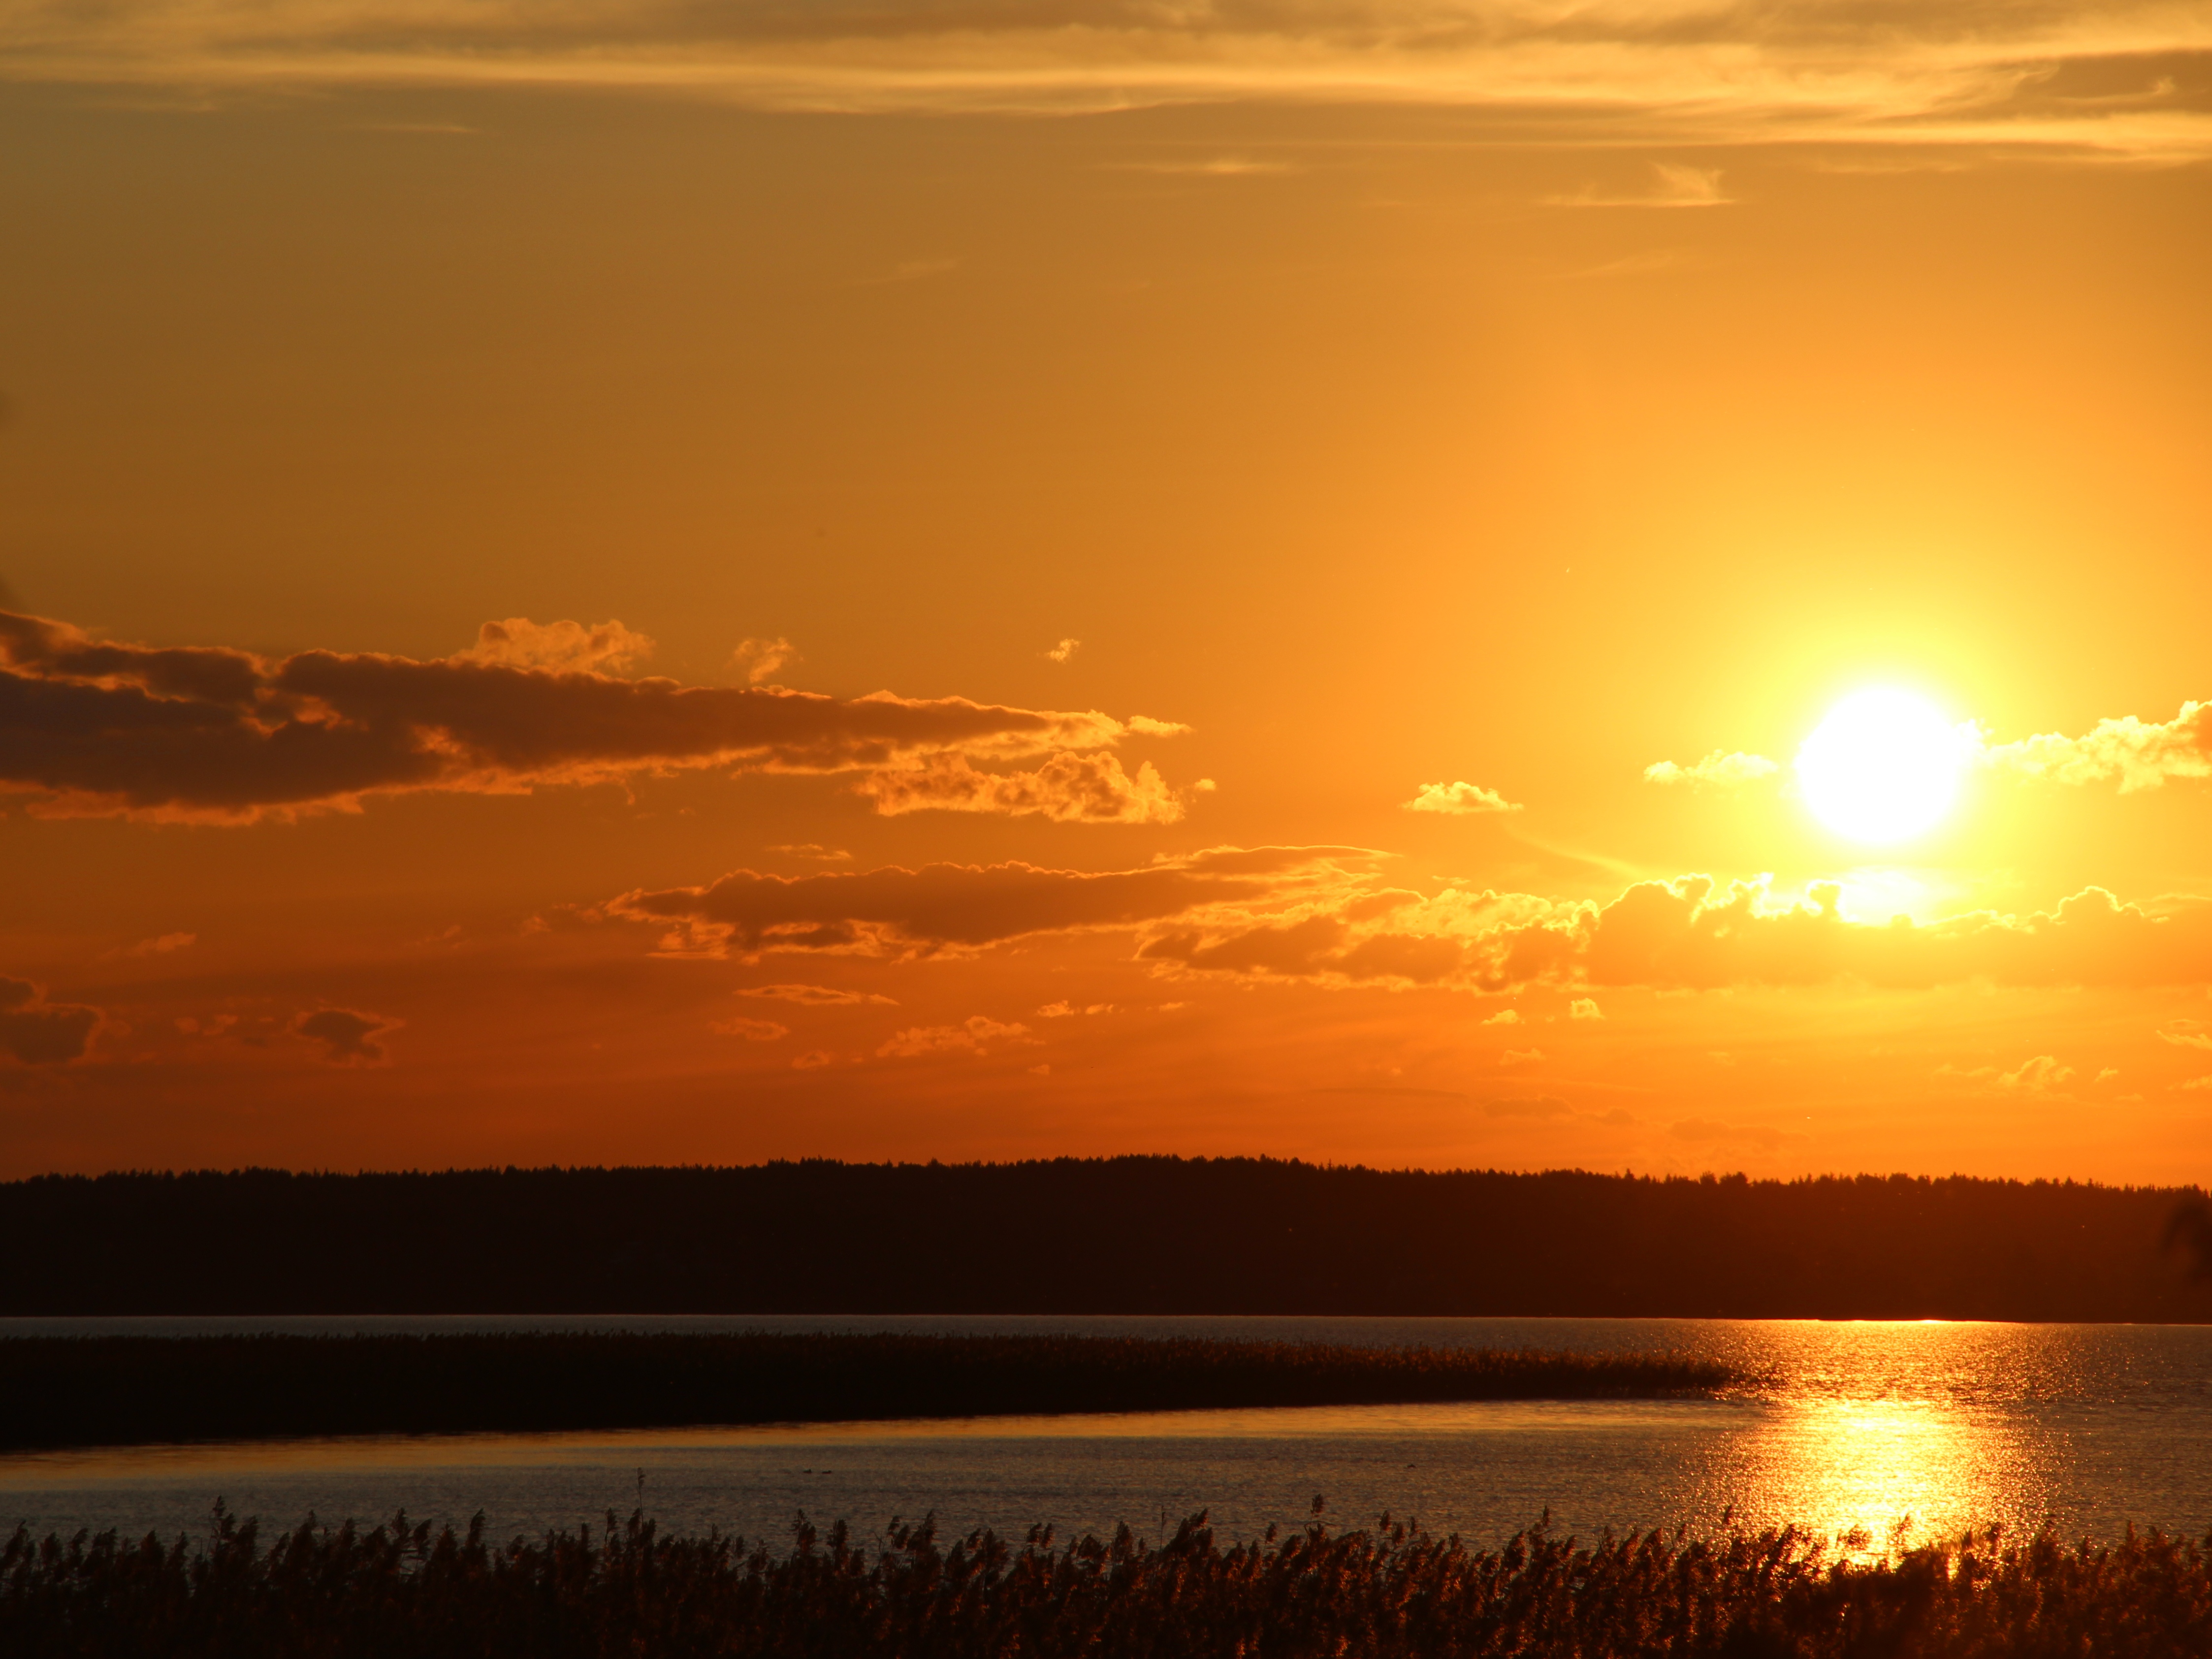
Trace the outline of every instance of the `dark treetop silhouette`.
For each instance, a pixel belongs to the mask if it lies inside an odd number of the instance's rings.
[[[2170,1252],[2170,1229],[2203,1201],[2197,1191],[1952,1178],[1659,1179],[1579,1173],[1389,1172],[1270,1160],[1124,1158],[990,1165],[860,1165],[813,1161],[740,1168],[547,1169],[342,1176],[264,1171],[49,1177],[0,1184],[0,1232],[12,1246],[0,1314],[466,1312],[971,1312],[1913,1317],[2197,1322],[2212,1313],[2212,1289],[2189,1273],[2187,1225]]]

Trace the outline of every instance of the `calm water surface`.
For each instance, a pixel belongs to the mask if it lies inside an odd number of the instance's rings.
[[[2212,1528],[2212,1327],[1614,1320],[1219,1318],[539,1318],[0,1321],[0,1334],[488,1330],[881,1330],[1168,1335],[1685,1353],[1722,1360],[1757,1380],[1724,1400],[1317,1408],[529,1436],[380,1437],[0,1456],[0,1525],[203,1532],[214,1498],[273,1523],[391,1514],[461,1522],[481,1509],[495,1536],[576,1525],[638,1506],[677,1530],[720,1529],[781,1543],[801,1512],[820,1523],[843,1516],[864,1531],[933,1511],[943,1527],[1109,1531],[1121,1522],[1148,1536],[1199,1508],[1238,1537],[1304,1521],[1318,1494],[1334,1523],[1365,1524],[1384,1511],[1488,1544],[1549,1511],[1557,1525],[1587,1536],[1605,1528],[1782,1523],[1917,1540],[1991,1522],[2109,1536],[2130,1522],[2203,1534]]]

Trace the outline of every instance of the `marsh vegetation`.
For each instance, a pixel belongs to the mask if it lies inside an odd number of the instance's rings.
[[[665,1537],[641,1512],[606,1527],[494,1545],[477,1523],[463,1535],[397,1518],[367,1529],[306,1523],[264,1542],[255,1525],[220,1514],[204,1539],[34,1538],[21,1528],[0,1550],[0,1650],[22,1659],[592,1659],[615,1655],[748,1659],[1461,1659],[1461,1656],[1574,1656],[1574,1659],[1933,1659],[2200,1654],[2212,1650],[2212,1547],[2154,1533],[2100,1546],[1984,1532],[1949,1543],[1869,1559],[1789,1529],[1697,1538],[1653,1532],[1583,1543],[1539,1526],[1490,1551],[1390,1521],[1344,1533],[1322,1524],[1248,1543],[1218,1541],[1200,1514],[1157,1542],[1121,1533],[1060,1543],[1042,1528],[1018,1543],[982,1529],[945,1544],[930,1522],[893,1526],[875,1548],[805,1524],[775,1550],[732,1537]]]

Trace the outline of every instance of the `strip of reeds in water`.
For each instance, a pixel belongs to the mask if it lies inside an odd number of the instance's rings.
[[[1205,1340],[1023,1335],[539,1333],[414,1335],[32,1338],[0,1340],[0,1449],[348,1434],[562,1431],[962,1416],[1535,1399],[1647,1398],[1711,1392],[1733,1380],[1724,1367],[1681,1358]]]
[[[2013,1542],[1996,1529],[1874,1562],[1838,1559],[1795,1529],[1692,1539],[1653,1532],[1582,1545],[1540,1526],[1489,1552],[1383,1520],[1375,1529],[1333,1534],[1320,1524],[1252,1544],[1220,1544],[1198,1515],[1157,1544],[1120,1534],[1060,1545],[1042,1528],[1018,1546],[981,1529],[943,1547],[931,1524],[893,1528],[879,1549],[856,1547],[841,1522],[824,1538],[802,1524],[793,1547],[775,1552],[734,1539],[664,1537],[644,1518],[493,1547],[476,1524],[463,1536],[396,1520],[368,1530],[306,1524],[263,1547],[254,1526],[219,1514],[214,1534],[200,1545],[100,1537],[35,1541],[21,1528],[0,1550],[0,1651],[24,1659],[179,1656],[179,1659],[596,1659],[619,1655],[738,1659],[1474,1659],[1475,1656],[1560,1656],[1560,1659],[1991,1659],[2204,1654],[2212,1648],[2212,1545],[2135,1532],[2107,1547],[2064,1546],[2049,1534]]]

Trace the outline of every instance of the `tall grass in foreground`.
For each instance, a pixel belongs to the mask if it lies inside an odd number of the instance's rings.
[[[0,1449],[169,1441],[349,1434],[556,1431],[955,1416],[1533,1399],[1644,1398],[1710,1392],[1735,1380],[1723,1366],[1680,1357],[1046,1335],[793,1334],[477,1334],[428,1335],[32,1338],[0,1340]]]
[[[1332,1534],[1321,1525],[1251,1545],[1218,1545],[1200,1515],[1157,1546],[1129,1535],[1058,1545],[1041,1528],[1018,1547],[982,1530],[942,1547],[930,1524],[893,1528],[879,1550],[855,1547],[841,1522],[824,1538],[802,1524],[793,1548],[778,1553],[727,1538],[664,1538],[646,1519],[492,1547],[477,1523],[462,1537],[396,1520],[366,1531],[304,1525],[264,1547],[253,1526],[219,1515],[204,1547],[101,1537],[35,1542],[21,1528],[0,1552],[0,1650],[13,1659],[106,1656],[290,1659],[745,1656],[749,1659],[1136,1659],[1435,1656],[1715,1656],[1715,1659],[2200,1656],[2212,1651],[2212,1547],[2154,1534],[2067,1548],[2049,1534],[2014,1543],[1994,1530],[1866,1565],[1833,1559],[1795,1529],[1698,1540],[1651,1532],[1583,1546],[1538,1526],[1493,1552],[1383,1521],[1375,1530]]]

